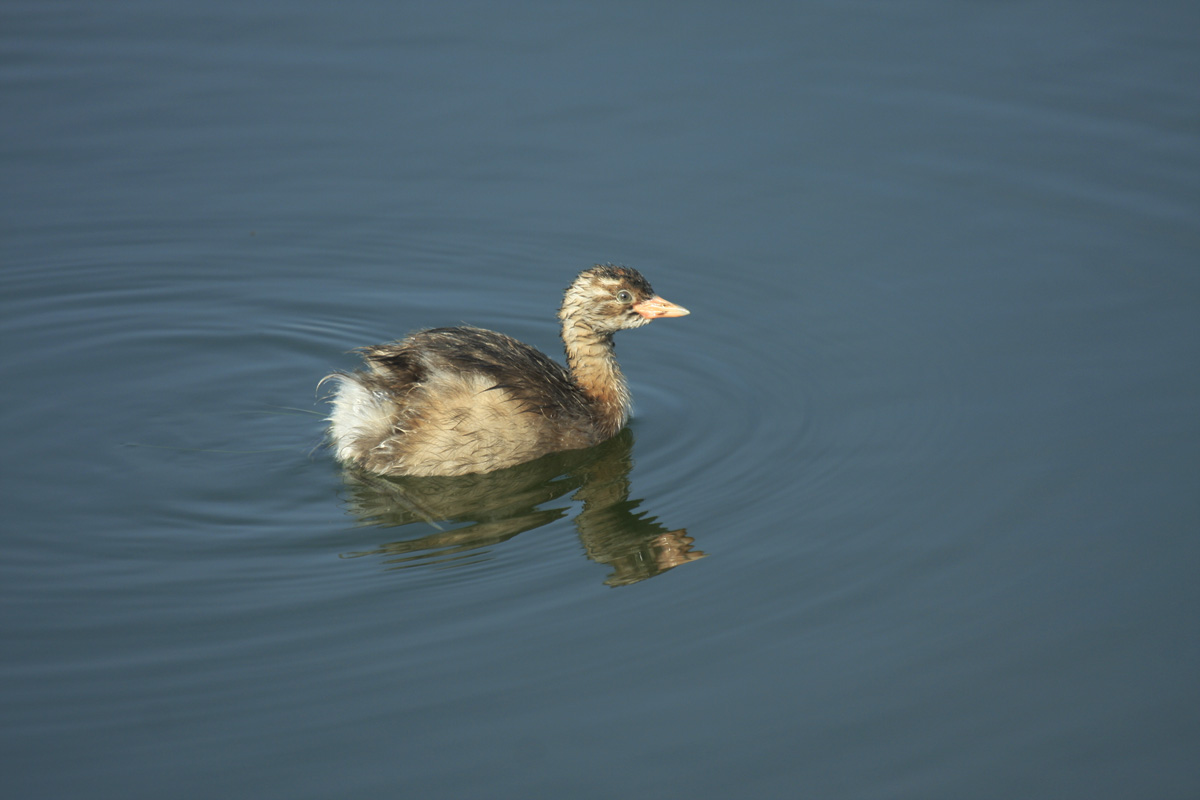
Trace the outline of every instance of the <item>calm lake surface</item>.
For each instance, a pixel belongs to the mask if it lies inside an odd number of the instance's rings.
[[[114,2],[95,4],[9,2],[0,14],[0,425],[4,431],[0,686],[3,781],[11,798],[1102,798],[1200,797],[1200,11],[1194,2],[667,4]],[[554,310],[572,276],[597,261],[630,264],[692,315],[621,334],[616,342],[637,408],[629,430],[602,446],[478,478],[371,485],[343,475],[323,446],[321,376],[356,364],[350,350],[425,327],[464,323],[502,330],[560,357]]]

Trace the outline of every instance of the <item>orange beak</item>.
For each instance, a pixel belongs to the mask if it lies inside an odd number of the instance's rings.
[[[648,299],[634,304],[631,308],[641,316],[650,320],[665,317],[678,317],[687,315],[691,312],[656,295]]]

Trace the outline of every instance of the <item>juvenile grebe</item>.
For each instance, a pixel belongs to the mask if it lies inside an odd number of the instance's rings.
[[[657,296],[643,276],[633,268],[598,265],[581,273],[566,290],[559,314],[568,370],[537,350],[506,335],[473,327],[438,328],[416,332],[403,340],[360,349],[367,370],[332,374],[323,379],[336,381],[329,431],[336,458],[345,464],[385,475],[457,475],[488,472],[522,463],[551,452],[589,447],[613,436],[627,423],[632,400],[614,354],[613,335],[619,330],[639,327],[656,318],[684,316],[690,312]]]

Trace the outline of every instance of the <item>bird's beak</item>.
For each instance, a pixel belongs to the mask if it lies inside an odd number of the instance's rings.
[[[656,295],[643,301],[633,304],[632,309],[642,317],[649,320],[664,317],[678,317],[687,315],[691,312]]]

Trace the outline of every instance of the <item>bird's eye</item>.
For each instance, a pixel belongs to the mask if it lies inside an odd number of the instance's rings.
[[[616,296],[619,301],[626,304],[632,302],[633,298],[630,292],[626,290],[620,290]]]

